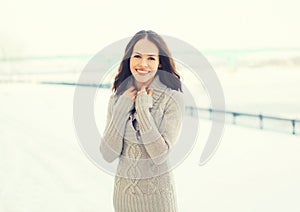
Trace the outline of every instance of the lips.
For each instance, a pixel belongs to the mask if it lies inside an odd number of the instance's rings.
[[[142,70],[136,69],[137,73],[142,74],[140,75],[145,75],[151,72],[148,70]]]

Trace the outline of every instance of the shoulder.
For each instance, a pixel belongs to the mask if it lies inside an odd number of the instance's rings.
[[[111,95],[110,93],[109,100],[109,104],[114,104],[112,103],[116,100],[116,96],[113,92]]]
[[[181,92],[176,90],[170,89],[168,89],[166,93],[167,97],[167,104],[166,102],[167,107],[175,107],[183,112],[185,107],[184,94]]]
[[[117,101],[119,97],[117,94],[113,93],[111,94],[110,95],[108,99],[108,105],[111,107],[116,104]]]
[[[115,104],[117,102],[121,95],[120,95],[115,92],[114,92],[110,94],[109,101],[110,104]]]
[[[166,94],[169,98],[168,97],[168,101],[182,103],[184,103],[184,95],[181,91],[173,90],[175,89],[170,89],[168,88],[166,92]]]

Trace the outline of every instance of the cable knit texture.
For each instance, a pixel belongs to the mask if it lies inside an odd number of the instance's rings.
[[[166,87],[159,79],[157,75],[149,87],[153,89],[153,95],[149,97],[146,93],[138,95],[135,101],[131,100],[123,95],[112,95],[109,102],[107,122],[100,148],[103,157],[106,161],[111,162],[119,158],[118,170],[115,179],[113,202],[114,206],[116,212],[177,212],[177,207],[176,194],[173,175],[169,169],[168,160],[168,153],[176,142],[180,132],[184,107],[183,94],[179,92]],[[128,83],[128,87],[133,83],[132,78]]]

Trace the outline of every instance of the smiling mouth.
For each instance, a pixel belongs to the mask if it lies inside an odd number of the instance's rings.
[[[136,69],[137,73],[142,74],[140,75],[145,75],[151,72],[152,71],[146,70],[140,70]]]

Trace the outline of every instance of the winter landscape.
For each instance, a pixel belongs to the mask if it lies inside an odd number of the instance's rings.
[[[75,59],[62,62],[55,69],[36,72],[41,66],[34,60],[30,65],[28,61],[5,63],[1,63],[2,71],[0,87],[0,102],[1,106],[0,119],[0,211],[6,212],[63,211],[112,211],[113,177],[97,167],[82,150],[75,132],[73,114],[74,85],[46,84],[40,82],[71,82],[75,83],[86,60]],[[196,143],[188,156],[174,170],[179,211],[239,211],[248,212],[283,211],[296,212],[300,210],[299,200],[300,190],[300,136],[300,123],[296,124],[296,135],[292,135],[289,125],[269,123],[269,129],[260,130],[255,124],[244,126],[249,120],[237,120],[237,124],[233,125],[227,120],[219,147],[211,159],[203,167],[198,164],[211,127],[211,120],[200,118]],[[219,64],[211,60],[224,91],[226,103],[226,110],[257,114],[261,113],[272,116],[296,119],[300,119],[300,104],[299,91],[300,74],[298,65],[284,66],[259,65],[259,67],[237,66],[234,70]],[[95,98],[95,119],[100,131],[103,130],[106,114],[106,104],[111,90],[102,87]],[[205,92],[205,87],[198,87],[192,82],[188,89],[200,91],[195,97],[198,107],[209,108],[210,101]],[[182,81],[188,85],[190,75],[185,73]],[[187,115],[183,118],[188,122],[198,118]],[[42,64],[48,63],[51,69],[52,62],[41,60]]]

